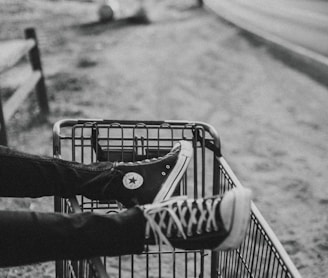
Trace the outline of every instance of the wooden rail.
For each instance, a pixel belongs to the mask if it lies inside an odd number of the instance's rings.
[[[25,40],[14,40],[0,43],[0,74],[11,69],[13,67],[26,55],[28,55],[32,71],[30,75],[27,79],[13,94],[3,105],[2,103],[0,94],[0,145],[8,145],[6,126],[6,122],[8,122],[31,92],[35,90],[37,97],[40,110],[40,116],[45,118],[49,113],[49,108],[45,83],[38,44],[36,33],[33,28],[27,28],[25,31]]]

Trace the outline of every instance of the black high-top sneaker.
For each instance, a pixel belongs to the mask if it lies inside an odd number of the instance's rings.
[[[106,190],[108,196],[114,196],[116,200],[117,200],[127,207],[138,205],[148,204],[165,200],[171,197],[180,181],[188,166],[192,156],[193,151],[191,143],[186,141],[179,141],[171,150],[169,153],[162,157],[127,163],[123,162],[115,163],[113,168],[115,172],[119,173],[113,182],[109,184]]]
[[[251,190],[239,187],[227,192],[223,197],[215,196],[207,198],[197,199],[184,199],[180,197],[170,199],[161,203],[153,204],[143,206],[144,214],[147,221],[145,232],[146,242],[150,244],[156,243],[161,244],[163,243],[175,248],[190,250],[206,249],[217,250],[226,250],[238,248],[242,242],[245,236],[250,217],[251,195]]]

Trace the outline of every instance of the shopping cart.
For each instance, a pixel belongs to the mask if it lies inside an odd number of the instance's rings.
[[[55,156],[67,160],[88,163],[99,161],[134,161],[166,155],[177,141],[186,140],[191,142],[194,150],[193,158],[175,193],[195,198],[217,194],[222,194],[233,187],[242,186],[221,154],[220,149],[220,140],[214,128],[207,124],[199,122],[177,121],[132,121],[88,119],[84,120],[61,120],[54,125],[53,150]],[[106,257],[77,261],[64,261],[56,262],[56,277],[205,277],[219,278],[236,277],[301,277],[298,271],[290,259],[283,247],[254,204],[252,204],[251,219],[245,240],[239,249],[226,252],[213,252],[205,250],[196,250],[188,251],[152,246],[146,246],[145,252],[140,255],[132,255],[117,257]],[[82,211],[90,211],[98,213],[116,213],[123,209],[122,205],[114,201],[103,202],[93,201],[81,196],[69,199],[55,199],[55,211],[67,213],[76,213]]]

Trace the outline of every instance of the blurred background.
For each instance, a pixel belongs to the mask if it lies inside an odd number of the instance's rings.
[[[323,0],[248,0],[206,0],[202,9],[196,0],[178,0],[142,1],[122,0],[113,5],[113,13],[98,9],[108,2],[98,1],[30,0],[0,0],[0,66],[4,67],[16,48],[6,42],[24,39],[24,28],[33,27],[37,34],[50,111],[47,117],[41,117],[36,95],[32,92],[6,124],[9,147],[36,154],[52,156],[52,126],[56,121],[67,118],[86,118],[160,120],[166,119],[203,121],[213,125],[220,135],[224,155],[243,184],[253,190],[255,202],[291,257],[303,277],[327,278],[328,252],[328,142],[328,66],[328,2]],[[12,97],[13,93],[29,75],[30,65],[24,59],[9,71],[0,71],[0,92],[3,105]],[[0,270],[0,277],[55,277],[54,262]],[[53,210],[53,198],[29,199],[0,198],[0,209]]]

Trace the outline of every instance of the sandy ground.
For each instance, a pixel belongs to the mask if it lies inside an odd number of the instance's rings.
[[[253,190],[255,202],[287,250],[303,277],[327,277],[328,255],[328,172],[328,89],[296,70],[290,68],[270,54],[266,47],[250,41],[235,28],[226,24],[208,12],[193,7],[194,1],[176,1],[170,0],[147,3],[152,24],[146,25],[132,25],[123,20],[110,24],[92,24],[95,19],[95,8],[92,4],[60,1],[26,1],[24,5],[19,2],[0,0],[3,8],[0,12],[0,39],[21,37],[24,26],[36,25],[40,40],[51,110],[51,114],[47,122],[38,121],[38,112],[33,95],[9,123],[10,146],[27,152],[48,155],[52,155],[52,124],[62,118],[158,119],[187,119],[207,122],[217,129],[221,137],[224,155],[243,184]],[[0,277],[54,277],[54,263],[47,263],[0,270]],[[52,210],[51,199],[0,199],[0,207],[7,209],[31,209],[47,211]],[[24,76],[25,69],[22,65],[13,75],[1,76],[1,89],[8,95],[8,89],[15,87],[19,76]]]

